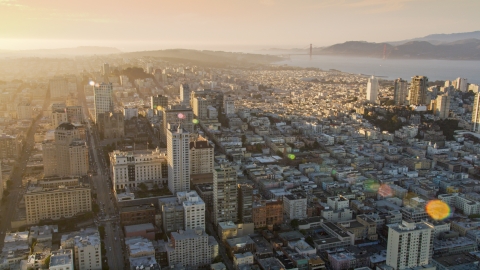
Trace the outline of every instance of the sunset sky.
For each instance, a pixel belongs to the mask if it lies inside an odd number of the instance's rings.
[[[110,46],[126,51],[151,49],[182,48],[237,50],[244,48],[257,49],[273,47],[290,48],[306,48],[311,42],[316,46],[324,46],[351,40],[362,40],[376,42],[400,40],[438,33],[466,32],[480,30],[480,0],[276,0],[115,0],[0,0],[0,49],[29,49],[70,47],[87,45]]]

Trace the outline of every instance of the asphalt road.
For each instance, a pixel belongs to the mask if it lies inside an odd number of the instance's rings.
[[[120,270],[124,269],[123,237],[121,228],[119,226],[118,212],[116,210],[112,190],[110,186],[108,168],[105,163],[102,150],[99,146],[99,142],[98,133],[95,127],[91,126],[89,122],[86,125],[89,146],[91,150],[90,153],[92,161],[96,174],[92,176],[92,180],[97,196],[97,202],[101,209],[99,217],[100,222],[105,228],[105,236],[104,243],[106,250],[106,256],[103,260],[107,258],[110,269]],[[90,118],[86,117],[88,112],[85,99],[82,89],[79,97],[83,102],[85,120]]]

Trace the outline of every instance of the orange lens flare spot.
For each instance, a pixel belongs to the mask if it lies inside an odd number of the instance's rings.
[[[450,216],[451,210],[449,206],[444,202],[440,200],[433,200],[429,202],[428,202],[426,206],[426,211],[431,218],[435,220],[441,220],[445,219]]]

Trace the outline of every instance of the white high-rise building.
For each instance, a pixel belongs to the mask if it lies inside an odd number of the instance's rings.
[[[445,95],[441,95],[437,96],[435,104],[435,115],[442,119],[444,119],[448,118],[449,115],[450,105],[451,96],[447,94],[443,94]]]
[[[366,98],[369,102],[374,103],[376,102],[378,96],[379,86],[378,79],[373,76],[372,77],[368,79],[367,88]]]
[[[94,86],[94,92],[95,114],[95,122],[97,123],[99,114],[109,112],[113,112],[114,110],[113,95],[113,87],[111,83],[102,83]]]
[[[474,102],[472,114],[473,131],[477,133],[480,133],[480,93],[476,93],[475,97],[474,98]]]
[[[191,91],[189,85],[185,83],[180,85],[180,96],[181,104],[185,106],[191,106],[190,101]]]
[[[168,186],[170,191],[174,194],[181,191],[188,191],[190,188],[190,150],[189,146],[190,140],[190,135],[181,125],[170,125],[167,131],[167,153],[168,175]]]
[[[179,204],[182,204],[184,211],[184,229],[193,229],[200,228],[205,229],[205,203],[197,193],[196,191],[191,191],[187,192],[177,192],[177,199]]]
[[[233,114],[235,113],[235,109],[234,98],[230,95],[226,95],[228,96],[224,96],[223,109],[225,114]]]
[[[468,88],[467,86],[468,82],[469,81],[465,78],[459,78],[461,77],[457,78],[455,82],[456,84],[456,89],[460,90],[462,92],[466,92]]]
[[[429,264],[433,251],[433,233],[431,227],[423,222],[417,223],[410,223],[403,220],[402,224],[389,224],[386,264],[396,270],[425,265]]]
[[[195,230],[189,229],[171,233],[171,241],[165,244],[165,248],[167,252],[168,260],[168,265],[173,266],[179,264],[185,266],[194,267],[198,267],[211,264],[213,260],[218,254],[218,244],[214,237],[209,235],[203,230],[199,228]]]
[[[400,78],[399,78],[395,80],[394,85],[394,99],[395,105],[405,105],[408,94],[408,83],[407,81]]]

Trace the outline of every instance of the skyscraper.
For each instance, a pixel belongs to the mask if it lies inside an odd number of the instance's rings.
[[[434,114],[439,117],[439,118],[444,119],[448,118],[449,115],[450,105],[451,96],[447,93],[447,94],[437,96],[435,103],[435,109]]]
[[[228,165],[223,164],[219,167],[215,168],[213,174],[213,191],[214,195],[213,206],[213,220],[215,227],[220,222],[226,222],[230,221],[235,222],[237,221],[237,213],[238,209],[237,200],[237,174],[235,169]]]
[[[167,131],[167,153],[168,175],[168,186],[170,191],[174,194],[181,191],[189,191],[190,187],[190,151],[189,146],[190,140],[189,132],[184,129],[181,124],[176,125],[170,125]]]
[[[161,141],[166,142],[167,131],[169,123],[174,125],[179,123],[179,121],[182,121],[182,127],[187,131],[191,133],[194,131],[193,118],[193,114],[192,109],[182,105],[175,105],[173,106],[168,106],[168,108],[164,108],[163,115],[163,128],[161,131],[160,137]]]
[[[460,78],[460,77],[455,80],[456,89],[460,90],[462,92],[466,92],[468,88],[467,83],[468,85],[468,80],[465,78]]]
[[[472,115],[473,131],[477,133],[480,133],[480,93],[476,93],[474,100]]]
[[[105,77],[106,76],[110,75],[110,68],[108,63],[104,63],[102,67],[102,73]]]
[[[366,98],[369,102],[374,103],[375,103],[377,99],[378,93],[379,88],[378,79],[373,76],[372,77],[368,79],[367,88]]]
[[[433,233],[431,227],[422,222],[418,223],[412,223],[404,221],[400,224],[393,224],[389,225],[386,264],[396,270],[405,268],[425,265],[429,264],[429,260],[431,259],[433,250]]]
[[[185,83],[180,85],[180,96],[181,104],[186,106],[190,106],[190,98],[191,92],[190,88],[188,84]]]
[[[409,93],[409,104],[412,105],[425,105],[426,103],[426,99],[428,83],[428,78],[425,76],[420,76],[416,75],[418,76],[412,77]]]
[[[406,104],[406,100],[408,93],[408,85],[407,81],[402,79],[403,78],[399,78],[395,80],[394,85],[394,99],[395,105],[404,105]]]
[[[156,96],[151,96],[151,109],[153,110],[162,111],[168,107],[168,96],[158,95]]]
[[[55,139],[54,143],[55,147],[56,169],[56,175],[61,176],[82,176],[87,174],[89,165],[88,158],[88,148],[84,140],[84,134],[79,128],[69,123],[62,123],[55,129]],[[45,151],[50,148],[46,147]]]
[[[233,114],[235,113],[235,109],[234,98],[230,95],[226,95],[228,96],[224,96],[223,107],[224,113],[228,115],[229,114]]]
[[[94,92],[95,114],[95,123],[97,123],[99,114],[109,112],[113,112],[114,110],[113,97],[113,88],[111,83],[102,83],[94,86]]]

